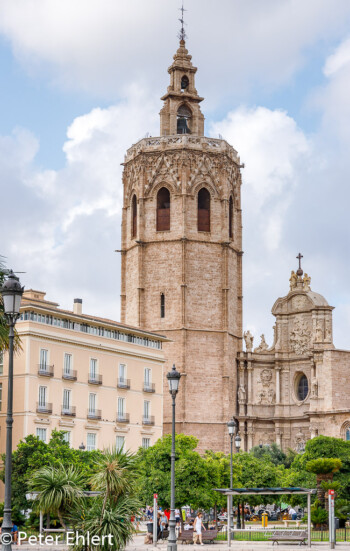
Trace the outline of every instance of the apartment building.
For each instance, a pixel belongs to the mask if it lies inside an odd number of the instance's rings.
[[[48,442],[53,429],[64,431],[66,439],[73,448],[84,445],[87,450],[102,449],[114,445],[135,451],[141,446],[149,447],[162,435],[163,413],[163,370],[164,360],[162,344],[167,338],[113,321],[82,314],[82,299],[75,299],[73,311],[60,310],[58,304],[45,299],[45,292],[28,290],[23,293],[20,318],[16,325],[21,341],[22,350],[14,357],[14,405],[13,448],[15,449],[21,439],[30,434],[35,434],[42,440]],[[5,451],[8,358],[6,353],[0,359],[0,454]]]

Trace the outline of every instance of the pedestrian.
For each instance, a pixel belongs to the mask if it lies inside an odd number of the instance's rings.
[[[291,518],[291,520],[297,520],[297,514],[295,510],[293,509],[295,508],[290,507],[289,510],[289,514]]]
[[[202,541],[202,527],[204,531],[206,529],[205,528],[202,521],[202,514],[200,511],[194,521],[194,525],[193,542],[196,544],[199,540],[200,545],[204,545]]]

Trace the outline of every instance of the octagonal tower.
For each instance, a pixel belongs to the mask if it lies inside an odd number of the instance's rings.
[[[202,100],[195,87],[196,69],[182,39],[169,70],[170,82],[160,114],[160,137],[143,138],[126,152],[123,175],[124,197],[122,224],[122,263],[121,318],[122,322],[166,335],[170,341],[164,345],[166,359],[165,372],[175,363],[182,375],[177,402],[177,431],[198,436],[200,450],[211,449],[228,451],[227,422],[236,411],[236,355],[242,345],[242,270],[241,185],[240,160],[236,151],[224,140],[204,137],[204,117],[199,106]],[[164,431],[170,432],[171,414],[170,397],[164,376]]]

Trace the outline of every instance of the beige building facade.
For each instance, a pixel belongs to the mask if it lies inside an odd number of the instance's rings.
[[[160,114],[160,137],[142,139],[128,150],[125,157],[123,178],[124,196],[122,232],[121,322],[166,335],[170,340],[164,344],[167,371],[174,362],[182,375],[177,403],[177,431],[197,436],[200,440],[199,449],[228,450],[227,421],[236,411],[236,356],[242,345],[242,308],[241,187],[240,160],[237,153],[225,140],[204,137],[204,117],[199,108],[203,98],[199,96],[195,87],[195,75],[197,71],[182,39],[169,70],[170,81]],[[164,405],[164,431],[170,432],[171,411],[170,402],[165,380]]]
[[[327,302],[325,298],[311,289],[311,278],[300,269],[291,273],[289,293],[275,302],[272,312],[276,319],[273,344],[269,348],[262,334],[259,347],[253,348],[253,338],[249,331],[244,334],[247,351],[238,354],[238,416],[244,449],[248,450],[255,445],[277,443],[285,450],[291,448],[301,452],[304,448],[306,441],[318,435],[325,435],[350,440],[350,351],[335,349],[333,342],[332,308]]]
[[[136,451],[140,446],[149,447],[162,435],[163,415],[163,377],[164,355],[162,349],[165,338],[155,334],[134,328],[109,320],[82,314],[82,300],[75,299],[73,311],[66,311],[58,308],[58,304],[45,300],[45,293],[29,290],[24,292],[21,308],[21,316],[16,325],[23,349],[14,357],[14,404],[13,449],[26,435],[33,434],[48,443],[53,429],[64,431],[66,440],[75,448],[84,445],[86,450],[101,449],[115,446]],[[0,362],[0,384],[1,400],[0,423],[0,454],[5,452],[7,377],[7,358],[6,353]]]

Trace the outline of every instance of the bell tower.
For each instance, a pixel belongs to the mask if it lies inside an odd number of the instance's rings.
[[[182,375],[176,403],[176,430],[199,438],[199,451],[210,449],[228,451],[227,422],[236,411],[237,378],[236,373],[236,355],[242,348],[242,264],[241,187],[240,160],[236,151],[224,140],[204,137],[204,117],[199,108],[203,98],[199,96],[195,87],[195,69],[182,36],[172,64],[169,68],[170,84],[162,99],[164,104],[160,112],[160,137],[144,138],[132,146],[125,155],[123,178],[124,196],[122,223],[122,249],[121,322],[166,335],[169,340],[164,346],[166,359],[165,372],[175,363]],[[164,432],[171,430],[171,402],[166,380],[164,376]]]

